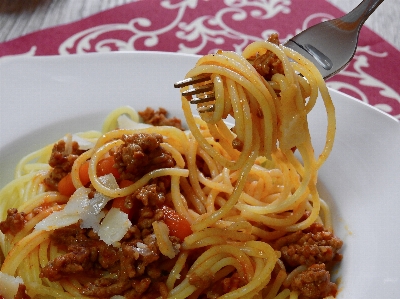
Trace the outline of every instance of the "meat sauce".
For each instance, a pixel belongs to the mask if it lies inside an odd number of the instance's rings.
[[[87,283],[81,291],[82,295],[106,298],[115,295],[123,295],[127,298],[166,298],[168,292],[165,282],[172,265],[171,260],[161,254],[157,244],[152,225],[154,221],[163,221],[164,215],[163,206],[168,204],[165,195],[170,185],[169,178],[163,177],[151,180],[148,185],[144,186],[125,198],[124,202],[125,208],[136,210],[131,216],[132,225],[121,241],[119,248],[105,244],[91,229],[82,229],[78,224],[55,230],[51,237],[52,242],[59,248],[66,252],[55,259],[42,269],[40,276],[51,281],[57,281],[72,275],[78,277],[92,277],[91,282]],[[135,181],[150,171],[162,168],[173,167],[175,163],[170,154],[159,145],[163,142],[163,137],[158,134],[141,134],[123,135],[124,144],[110,153],[115,161],[114,167],[118,170],[120,181],[125,180]],[[171,236],[170,241],[177,246],[181,242],[178,238]]]
[[[170,180],[166,177],[154,179],[149,183],[124,199],[124,208],[134,212],[129,214],[132,225],[121,241],[119,248],[104,243],[91,229],[83,229],[77,224],[55,230],[51,236],[51,242],[65,253],[51,261],[41,270],[40,277],[55,281],[71,276],[84,278],[88,281],[80,291],[82,295],[104,298],[108,298],[114,295],[122,295],[129,299],[167,298],[168,292],[166,280],[175,262],[161,254],[156,241],[152,225],[154,221],[164,221],[164,207],[171,205],[165,196],[170,190]],[[342,258],[338,251],[344,243],[330,232],[326,231],[322,225],[315,223],[305,230],[289,234],[275,241],[273,249],[281,251],[283,264],[289,271],[301,265],[306,266],[306,270],[295,276],[288,287],[311,299],[317,299],[337,295],[337,285],[331,282],[329,270]],[[175,167],[174,159],[160,145],[163,141],[163,136],[156,134],[140,134],[122,136],[124,144],[110,153],[115,162],[114,166],[119,172],[119,181],[126,180],[135,181],[149,171],[167,167]],[[45,182],[50,190],[56,190],[58,182],[71,171],[72,163],[82,153],[76,143],[72,143],[72,150],[66,151],[66,145],[63,140],[54,145],[49,164],[54,168]],[[235,273],[210,286],[211,278],[191,276],[189,280],[191,284],[209,289],[208,295],[217,297],[245,285],[245,281]],[[0,223],[0,230],[5,234],[17,234],[24,226],[27,216],[14,209],[9,209],[5,220]],[[147,123],[162,125],[172,125],[182,128],[179,120],[167,121],[166,111],[162,109],[158,111],[148,108],[140,114]],[[267,78],[274,72],[280,72],[280,66],[272,55],[268,54],[261,59],[255,59],[264,71],[269,67]],[[26,295],[24,286],[21,286],[16,298],[30,298]],[[170,235],[170,241],[178,248],[182,239]]]
[[[137,113],[141,116],[144,123],[149,124],[156,126],[172,126],[177,128],[183,130],[183,126],[182,125],[181,120],[175,117],[168,117],[168,112],[167,110],[163,108],[158,108],[160,109],[156,111],[152,108],[148,107],[144,110]]]
[[[258,55],[249,59],[248,60],[260,75],[264,77],[267,81],[271,80],[272,76],[277,73],[282,74],[284,73],[283,65],[279,58],[271,51],[267,51],[266,53]],[[280,45],[278,34],[271,34],[268,41],[277,45]]]
[[[322,224],[314,223],[305,230],[295,232],[280,238],[273,244],[274,249],[281,252],[281,259],[284,263],[288,271],[302,265],[307,266],[306,270],[297,275],[290,284],[290,289],[295,290],[311,299],[317,299],[329,296],[336,296],[337,292],[337,285],[330,281],[330,271],[333,266],[342,259],[342,255],[337,252],[341,249],[343,242],[331,232],[325,230]]]

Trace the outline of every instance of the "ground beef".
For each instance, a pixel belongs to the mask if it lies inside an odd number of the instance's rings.
[[[123,260],[122,267],[123,272],[127,274],[129,278],[133,278],[144,274],[147,266],[156,261],[160,258],[160,252],[158,248],[154,234],[150,234],[141,240],[136,240],[129,242],[124,243],[122,246],[122,256]],[[157,274],[154,275],[154,271],[152,271],[154,278],[157,278]]]
[[[282,254],[282,259],[287,266],[296,267],[300,265],[310,266],[317,263],[328,263],[341,260],[341,255],[337,252],[343,246],[343,241],[338,238],[332,233],[325,230],[322,224],[314,223],[308,229],[290,234],[279,239],[275,242],[274,247],[276,250],[280,250]]]
[[[247,283],[246,282],[243,278],[239,277],[239,276],[237,272],[235,274],[230,277],[225,278],[220,282],[222,282],[223,294],[234,291],[243,286]]]
[[[215,277],[206,275],[199,276],[195,273],[191,273],[193,274],[188,275],[189,283],[199,289],[206,289],[210,287],[213,279]]]
[[[0,231],[4,234],[10,233],[11,234],[15,236],[18,232],[22,230],[26,222],[25,213],[21,212],[22,213],[18,213],[18,209],[12,208],[7,210],[7,217],[5,221],[0,222]]]
[[[298,291],[307,298],[314,299],[318,299],[323,298],[329,295],[336,295],[337,291],[337,287],[335,283],[330,282],[330,275],[328,269],[332,268],[334,264],[342,259],[342,255],[337,252],[342,247],[343,242],[332,233],[325,230],[322,224],[318,223],[314,223],[307,229],[290,234],[280,238],[273,244],[274,249],[281,251],[281,258],[285,265],[289,271],[294,268],[301,265],[307,266],[307,270],[297,275],[293,280],[290,286],[291,289]]]
[[[47,278],[51,281],[57,281],[65,277],[69,277],[71,274],[76,275],[85,275],[95,277],[100,274],[100,269],[108,269],[115,265],[118,260],[118,250],[114,247],[108,245],[98,239],[98,236],[91,231],[82,229],[81,229],[78,224],[67,227],[58,229],[50,236],[53,243],[67,252],[56,258],[43,268],[40,275]]]
[[[115,161],[115,165],[121,175],[121,179],[125,179],[133,181],[137,180],[147,173],[156,169],[173,167],[175,163],[171,155],[160,146],[163,141],[163,136],[159,134],[155,134],[137,133],[139,134],[127,135],[123,135],[121,139],[125,142],[113,153]]]
[[[118,280],[115,278],[101,278],[92,283],[90,283],[83,289],[82,294],[86,296],[93,296],[99,298],[108,298],[114,295],[118,294],[122,294],[126,291],[131,287],[131,283],[128,279]]]
[[[79,150],[79,145],[77,142],[73,141],[70,149],[66,148],[66,143],[64,140],[60,140],[59,142],[54,145],[49,161],[49,165],[53,168],[48,177],[44,181],[50,190],[57,190],[58,182],[71,171],[74,162],[78,156],[85,151]]]
[[[181,130],[183,130],[182,123],[181,125],[181,120],[175,117],[169,118],[167,117],[168,113],[166,109],[162,108],[158,108],[160,109],[156,111],[152,108],[148,107],[143,111],[138,112],[139,114],[142,118],[144,123],[149,124],[156,126],[172,126],[177,128]]]
[[[46,277],[51,281],[55,281],[59,280],[64,277],[68,277],[70,275],[82,274],[86,272],[91,270],[90,255],[90,251],[88,248],[81,246],[68,246],[68,253],[65,254],[58,257],[47,265],[41,272],[41,277]]]
[[[124,205],[126,209],[130,211],[129,213],[129,217],[133,222],[137,222],[143,213],[142,208],[150,205],[152,207],[155,209],[161,208],[165,201],[165,190],[163,180],[159,180],[158,178],[153,180],[151,184],[143,186],[137,190],[132,194],[125,197]],[[170,186],[170,178],[168,178],[168,183]],[[140,224],[141,220],[137,223]]]
[[[148,298],[166,298],[168,293],[165,282],[171,269],[174,264],[172,260],[161,254],[158,248],[152,225],[154,221],[163,221],[163,212],[162,207],[165,203],[165,192],[169,192],[162,181],[156,181],[139,189],[131,195],[129,201],[138,211],[138,215],[131,219],[132,225],[120,242],[120,248],[106,245],[91,229],[81,229],[78,223],[67,227],[58,229],[51,234],[51,242],[65,253],[50,262],[42,269],[41,277],[45,277],[52,281],[57,281],[72,275],[86,282],[81,291],[82,295],[100,298],[108,298],[114,295],[122,295],[126,298]],[[174,246],[178,246],[179,238],[169,237]],[[104,273],[111,274],[104,277]]]
[[[274,33],[270,35],[268,39],[268,41],[277,45],[281,44],[280,43],[279,39],[279,35],[276,33]]]
[[[163,217],[163,213],[161,209],[157,209],[156,211],[151,207],[143,207],[140,211],[140,216],[138,222],[138,227],[141,229],[152,229],[152,223],[155,221],[161,220]]]
[[[162,205],[165,201],[165,191],[163,187],[153,183],[140,188],[134,192],[131,196],[137,200],[138,200],[145,206],[154,206],[161,207]]]
[[[337,292],[337,287],[335,283],[330,282],[330,276],[329,271],[325,270],[325,265],[321,263],[322,264],[315,264],[311,266],[305,271],[297,275],[293,280],[291,284],[291,289],[297,291],[305,296],[310,299],[317,299],[324,298],[328,296],[336,296]]]
[[[249,58],[248,60],[253,66],[259,74],[267,80],[271,80],[272,76],[277,73],[282,74],[284,73],[284,71],[282,63],[276,55],[272,51],[267,51],[266,53]],[[278,45],[280,44],[278,34],[271,34],[267,41],[274,43]]]
[[[240,277],[238,273],[234,272],[233,274],[220,280],[213,283],[212,284],[210,289],[206,293],[206,295],[200,296],[201,299],[206,298],[218,298],[225,294],[229,292],[232,292],[247,284],[247,282],[245,278],[244,277]],[[197,281],[191,277],[190,279],[189,277],[190,283],[195,285],[199,283],[199,279],[197,276]],[[210,284],[211,284],[211,280],[215,278],[211,276],[211,277],[207,278],[210,280]],[[204,277],[201,278],[204,280]]]
[[[138,226],[132,226],[121,242],[121,248],[109,246],[102,241],[90,230],[80,228],[78,224],[56,230],[51,236],[52,242],[61,249],[67,247],[66,252],[50,262],[42,270],[40,276],[45,277],[52,281],[58,281],[65,277],[73,275],[78,278],[84,276],[86,281],[90,278],[91,282],[85,284],[81,291],[83,295],[105,298],[115,295],[123,295],[127,298],[165,298],[168,292],[165,283],[169,269],[163,270],[163,266],[168,258],[161,255],[157,245],[155,236],[148,227],[141,230]],[[105,278],[101,278],[101,274],[106,271],[115,274]],[[175,238],[170,238],[175,243],[179,241]]]
[[[243,141],[242,141],[237,137],[235,137],[232,142],[232,147],[235,149],[239,151],[242,151],[243,149],[244,144]]]
[[[26,286],[23,284],[19,284],[19,285],[16,295],[15,294],[14,299],[31,299],[31,297],[27,294],[26,293]],[[1,294],[0,296],[1,298]]]
[[[116,278],[112,279],[99,279],[92,283],[86,284],[83,294],[88,296],[103,297],[108,297],[119,294],[123,294],[127,298],[135,298],[145,293],[149,289],[153,279],[158,279],[161,275],[161,271],[154,271],[160,267],[156,262],[159,260],[161,255],[157,246],[154,234],[150,234],[142,240],[135,240],[122,243],[121,248],[118,253],[119,257],[119,271],[120,275]],[[128,291],[129,296],[127,296],[126,291]]]

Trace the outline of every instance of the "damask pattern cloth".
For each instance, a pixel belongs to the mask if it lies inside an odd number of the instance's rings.
[[[310,6],[310,0],[160,0],[143,0],[120,6],[73,23],[40,31],[0,44],[0,56],[21,55],[67,55],[94,52],[143,50],[148,51],[164,51],[203,55],[220,49],[240,52],[251,42],[262,39],[267,39],[271,33],[278,33],[282,42],[311,26],[322,21],[342,16],[343,12],[324,0],[314,0]],[[357,52],[352,62],[339,74],[328,80],[327,86],[353,96],[395,117],[400,120],[400,84],[398,84],[398,64],[400,52],[376,34],[364,26],[361,31]]]

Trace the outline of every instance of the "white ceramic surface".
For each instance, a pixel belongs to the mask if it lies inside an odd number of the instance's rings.
[[[100,130],[104,117],[113,109],[122,105],[130,105],[139,110],[149,106],[166,108],[173,114],[181,118],[179,90],[173,88],[173,83],[181,79],[197,60],[196,56],[169,53],[138,52],[126,53],[89,54],[63,57],[24,57],[0,59],[0,187],[12,178],[14,166],[22,156],[49,143],[53,143],[67,133],[95,129]],[[333,152],[319,174],[320,193],[332,206],[336,232],[345,242],[343,250],[344,257],[337,274],[341,280],[339,298],[397,298],[400,282],[400,257],[397,252],[400,248],[400,219],[398,215],[400,208],[400,125],[398,121],[358,101],[338,92],[331,91],[337,113],[337,135]],[[309,118],[317,151],[323,143],[325,131],[325,119],[322,105],[318,105]]]

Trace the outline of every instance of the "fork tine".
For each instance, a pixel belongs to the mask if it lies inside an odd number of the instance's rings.
[[[179,88],[195,84],[203,82],[210,81],[211,79],[210,75],[206,74],[202,74],[197,76],[188,78],[177,82],[174,85],[175,88]]]
[[[199,107],[197,110],[199,113],[210,112],[214,111],[215,108],[214,105],[211,105],[207,106]]]
[[[213,91],[214,85],[212,82],[206,82],[211,80],[210,74],[203,74],[193,77],[187,78],[183,80],[176,82],[174,85],[175,88],[179,88],[197,84],[200,83],[206,83],[203,85],[197,86],[182,92],[182,96],[187,97],[191,104],[198,104],[210,102],[215,100],[215,95]],[[212,105],[202,106],[197,109],[199,113],[210,112],[214,111],[215,109],[214,105],[210,104]],[[198,97],[191,97],[195,95]]]
[[[191,99],[190,102],[192,104],[196,104],[203,103],[215,100],[215,94],[213,93],[210,93],[206,94],[202,95],[204,96],[199,96]]]
[[[183,92],[182,91],[182,96],[190,96],[202,93],[208,92],[213,90],[213,83],[208,83],[210,84],[207,84],[190,89]]]

